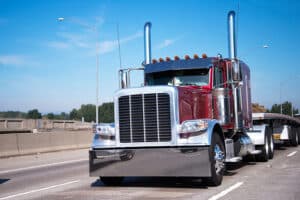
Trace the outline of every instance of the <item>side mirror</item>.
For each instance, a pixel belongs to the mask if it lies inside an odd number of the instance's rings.
[[[130,87],[130,83],[129,70],[125,69],[126,70],[119,70],[120,88],[121,87],[123,89]]]
[[[238,61],[234,60],[232,62],[232,77],[233,81],[242,81],[241,75],[241,71],[240,66]]]

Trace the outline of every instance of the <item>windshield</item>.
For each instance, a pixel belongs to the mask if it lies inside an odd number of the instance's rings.
[[[208,74],[209,69],[198,69],[196,70],[189,70],[171,71],[161,72],[149,74],[146,75],[146,84],[149,85],[168,85],[179,86],[190,85],[201,86],[208,85],[209,79],[209,72]]]

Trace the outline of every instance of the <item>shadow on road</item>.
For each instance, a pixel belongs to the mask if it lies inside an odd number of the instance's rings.
[[[186,188],[193,189],[191,188],[200,189],[206,189],[208,188],[206,184],[199,179],[182,178],[166,177],[168,178],[154,177],[126,177],[122,183],[122,184],[117,187],[149,187],[170,188]],[[100,181],[102,180],[98,179],[90,185],[92,186],[90,187],[105,187],[105,185]]]
[[[2,184],[10,180],[11,179],[0,179],[0,184]]]

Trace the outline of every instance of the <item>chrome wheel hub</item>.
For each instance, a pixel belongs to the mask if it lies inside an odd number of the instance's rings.
[[[217,174],[221,174],[219,173],[223,170],[224,166],[224,157],[225,159],[224,153],[221,149],[219,145],[217,143],[214,148],[215,157],[214,155],[215,163],[215,169]]]

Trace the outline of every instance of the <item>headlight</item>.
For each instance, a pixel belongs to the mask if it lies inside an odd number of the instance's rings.
[[[100,125],[96,125],[94,129],[95,129],[95,138],[97,135],[97,138],[106,139],[114,140],[115,138],[115,129],[114,124],[98,124]]]
[[[188,133],[201,132],[206,131],[208,127],[208,123],[207,120],[187,120],[182,123],[181,130],[180,132],[183,133]]]

